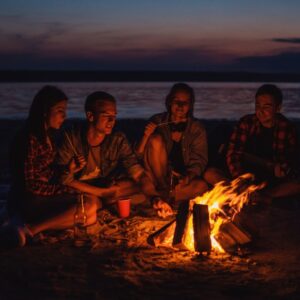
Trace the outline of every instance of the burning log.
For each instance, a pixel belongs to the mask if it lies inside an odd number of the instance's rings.
[[[172,245],[177,248],[182,249],[186,249],[186,247],[183,242],[184,235],[186,226],[187,226],[188,217],[190,213],[189,208],[189,202],[184,202],[180,204],[176,218],[176,227],[175,231]]]
[[[238,215],[244,205],[248,203],[249,197],[251,193],[264,187],[264,184],[258,185],[253,184],[254,178],[253,174],[245,174],[230,182],[221,182],[215,185],[214,189],[201,196],[180,205],[176,221],[164,227],[154,235],[156,245],[165,245],[164,239],[167,235],[168,245],[200,252],[210,252],[212,247],[215,251],[222,252],[235,252],[240,246],[251,242],[252,237],[248,230],[239,221]]]
[[[176,219],[176,227],[174,235],[173,243],[173,247],[181,249],[191,249],[201,253],[203,252],[210,253],[211,249],[210,231],[209,214],[207,205],[199,205],[192,202],[185,202],[180,205],[178,213]]]
[[[211,250],[210,228],[208,207],[207,205],[195,204],[193,208],[193,217],[194,239],[194,243],[195,251],[202,253],[202,252],[206,252],[209,254]]]
[[[205,252],[210,253],[211,249],[210,230],[208,207],[207,205],[200,205],[194,204],[192,207],[192,214],[190,210],[189,202],[185,202],[180,205],[176,219],[167,224],[159,230],[153,234],[149,236],[148,243],[157,246],[172,246],[179,249],[192,249],[198,252]],[[191,222],[194,234],[191,237],[189,234],[189,222]]]
[[[233,222],[226,222],[228,223],[223,223],[220,227],[218,234],[216,235],[216,239],[225,251],[231,253],[236,251],[239,246],[247,244],[251,242],[251,235],[243,229]]]
[[[154,233],[149,236],[147,240],[150,245],[154,245],[155,247],[162,246],[172,246],[174,234],[175,233],[176,221],[175,219],[170,222]]]

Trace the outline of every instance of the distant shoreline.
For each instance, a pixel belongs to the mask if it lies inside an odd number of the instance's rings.
[[[290,73],[262,73],[240,72],[200,72],[182,71],[178,72],[166,71],[82,71],[78,70],[72,71],[24,70],[15,71],[13,70],[2,70],[0,73],[0,82],[82,82],[145,82],[149,81],[156,82],[182,81],[199,82],[300,82],[300,74]]]

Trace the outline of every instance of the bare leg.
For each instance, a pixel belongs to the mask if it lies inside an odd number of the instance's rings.
[[[204,194],[208,189],[207,183],[203,180],[199,179],[194,179],[187,185],[181,186],[183,185],[179,184],[175,187],[175,201],[178,202],[188,200]]]
[[[72,227],[74,224],[74,217],[76,206],[75,204],[62,213],[38,223],[34,224],[28,224],[27,226],[33,235],[34,235],[45,230],[51,230],[49,229],[57,230],[66,229]],[[96,222],[97,218],[97,210],[99,207],[99,202],[97,197],[90,197],[90,196],[85,199],[87,204],[85,205],[87,217],[87,225],[90,225]]]
[[[146,172],[148,176],[152,181],[155,186],[162,190],[164,189],[168,189],[168,185],[166,180],[167,174],[167,170],[168,160],[166,148],[165,144],[161,135],[156,134],[151,136],[146,146],[144,157],[144,164]]]
[[[141,191],[140,187],[132,180],[128,179],[124,179],[126,180],[121,180],[119,181],[115,184],[110,187],[111,188],[115,189],[116,191],[115,195],[112,197],[108,197],[104,199],[104,203],[109,205],[115,203],[117,199],[118,199],[130,196],[134,194],[140,193]]]

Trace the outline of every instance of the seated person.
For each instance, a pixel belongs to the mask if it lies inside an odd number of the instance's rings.
[[[272,188],[273,186],[286,180],[293,171],[297,146],[296,137],[296,130],[292,123],[280,113],[282,105],[282,92],[277,86],[270,84],[265,84],[258,89],[255,96],[255,114],[246,115],[240,119],[231,136],[226,157],[229,170],[232,176],[235,177],[248,172],[255,174],[258,181],[266,181],[270,196],[272,196]],[[283,185],[280,189],[283,195],[286,191]]]
[[[171,89],[166,98],[166,107],[167,111],[153,116],[151,118],[145,129],[144,134],[136,149],[137,154],[143,156],[145,169],[148,175],[163,199],[174,199],[175,202],[190,199],[207,191],[207,184],[201,177],[207,165],[207,145],[206,132],[200,121],[193,117],[193,110],[195,99],[193,89],[188,85],[184,83],[177,83]]]
[[[62,166],[64,170],[61,180],[64,184],[77,190],[99,198],[101,205],[112,204],[116,199],[128,196],[138,192],[142,189],[147,197],[159,196],[154,187],[144,174],[144,170],[138,162],[136,156],[131,147],[124,134],[120,132],[113,132],[117,113],[116,101],[112,95],[101,91],[90,94],[87,98],[85,104],[85,109],[87,121],[83,124],[79,124],[70,129],[65,131],[65,138],[59,150],[58,164]],[[164,217],[172,213],[172,209],[166,206],[156,205],[155,207],[160,215]]]
[[[74,223],[74,215],[76,207],[77,196],[74,190],[66,186],[59,183],[54,164],[54,159],[56,155],[56,148],[55,141],[53,137],[54,130],[58,130],[61,126],[66,117],[67,97],[62,91],[53,86],[45,86],[35,96],[32,103],[25,127],[14,141],[11,151],[12,185],[9,199],[7,204],[10,217],[16,221],[1,229],[0,243],[5,244],[5,238],[16,245],[24,246],[26,242],[26,238],[31,237],[42,231],[52,229],[64,229],[73,227]],[[87,215],[87,225],[92,224],[96,222],[97,202],[89,198],[86,205]],[[11,235],[7,235],[10,231]]]

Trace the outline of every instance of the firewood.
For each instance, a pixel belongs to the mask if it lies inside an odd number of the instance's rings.
[[[193,217],[194,237],[194,241],[195,251],[200,252],[200,253],[205,252],[210,253],[211,249],[210,229],[209,216],[208,206],[207,205],[195,204],[193,208]]]
[[[238,247],[238,246],[247,244],[251,242],[251,235],[243,229],[238,226],[238,225],[231,221],[223,224],[220,227],[219,232],[216,237],[216,239],[220,244],[224,250],[230,253],[231,252],[235,251]]]
[[[173,244],[174,247],[179,248],[185,248],[185,247],[182,242],[187,223],[188,218],[189,214],[189,202],[184,202],[180,204],[176,218],[176,227],[174,235]]]
[[[175,219],[170,222],[157,231],[152,234],[148,237],[147,241],[150,245],[154,245],[155,247],[162,246],[171,246],[173,241],[174,232],[175,232],[176,223],[176,219]]]

